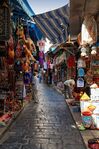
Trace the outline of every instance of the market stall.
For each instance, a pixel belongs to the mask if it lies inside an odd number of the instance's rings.
[[[81,114],[82,122],[85,128],[92,129],[99,129],[99,125],[98,127],[99,121],[99,110],[98,112],[99,106],[99,73],[98,75],[99,67],[98,59],[99,55],[99,49],[97,37],[98,37],[97,30],[97,23],[94,17],[90,15],[88,15],[84,17],[84,19],[81,30],[81,36],[78,36],[78,40],[80,45],[80,53],[79,57],[77,61],[77,89],[79,90],[78,95],[79,93],[80,106],[81,110]]]
[[[36,61],[33,55],[34,54],[36,50],[35,45],[29,34],[27,19],[29,20],[33,19],[29,16],[28,16],[24,9],[20,4],[21,3],[17,2],[16,1],[14,5],[14,1],[9,1],[9,4],[6,0],[1,2],[0,3],[0,12],[2,17],[0,17],[0,24],[1,22],[0,29],[0,124],[5,126],[6,123],[12,118],[13,118],[13,114],[21,110],[23,106],[26,101],[31,99],[32,91],[31,87],[33,71],[32,64]],[[20,8],[21,9],[21,13],[22,14],[18,15],[20,12]],[[9,9],[13,7],[13,10]],[[28,10],[31,7],[27,7]],[[27,4],[26,2],[24,6]]]

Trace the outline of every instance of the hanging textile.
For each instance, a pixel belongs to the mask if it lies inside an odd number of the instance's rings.
[[[86,16],[83,22],[81,32],[81,34],[82,38],[81,36],[82,44],[82,45],[89,44],[91,44],[96,43],[97,39],[97,25],[95,20],[93,16],[88,16],[90,15]]]
[[[39,51],[44,51],[45,49],[45,40],[42,39],[38,41],[37,44],[39,48]]]
[[[67,64],[68,68],[73,68],[75,65],[75,57],[71,55],[70,55],[67,60]]]
[[[44,67],[43,66],[44,60],[44,52],[43,51],[39,51],[39,60],[40,66]]]

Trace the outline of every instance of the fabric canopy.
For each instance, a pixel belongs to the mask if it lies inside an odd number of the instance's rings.
[[[31,16],[35,15],[34,14],[34,13],[29,4],[27,0],[17,0],[18,2],[21,6],[27,15],[32,19]]]
[[[28,22],[29,32],[30,36],[32,39],[32,40],[36,42],[37,41],[42,39],[43,38],[43,34],[42,33],[36,25],[36,24],[32,22]]]
[[[58,43],[58,44],[62,43],[66,41],[68,35],[69,19],[69,9],[68,5],[66,5],[58,9],[51,11],[41,14],[33,16],[34,17],[34,21],[35,21],[37,25],[44,35],[46,37],[54,44]]]
[[[30,5],[29,4],[27,0],[15,0],[17,1],[13,0],[9,0],[9,1],[13,15],[11,17],[12,21],[13,19],[15,23],[19,18],[22,18],[22,23],[24,26],[28,26],[30,36],[33,41],[36,42],[42,38],[43,36],[41,32],[34,22],[32,16],[35,15],[34,11],[32,10]]]
[[[17,18],[21,17],[25,17],[25,19],[33,20],[32,16],[35,15],[34,11],[32,10],[27,0],[9,0],[9,3],[11,7],[11,11],[13,12],[13,15],[19,17]]]

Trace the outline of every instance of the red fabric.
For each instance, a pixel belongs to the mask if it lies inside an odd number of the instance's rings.
[[[91,149],[99,149],[99,144],[97,143],[93,144],[89,144],[88,147]]]
[[[68,68],[71,68],[75,66],[75,57],[73,56],[69,56],[69,58],[67,60],[67,64]]]
[[[39,52],[39,57],[43,59],[44,57],[44,52],[42,51]]]
[[[47,63],[48,67],[49,69],[50,67],[50,59]]]
[[[8,64],[10,65],[14,64],[14,59],[10,58],[8,60]]]
[[[18,59],[21,55],[21,48],[19,43],[18,42],[16,49],[16,56]]]

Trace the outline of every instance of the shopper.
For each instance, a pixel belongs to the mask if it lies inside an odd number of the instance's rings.
[[[38,75],[39,81],[40,84],[42,80],[42,71],[40,70]]]
[[[65,97],[66,99],[70,99],[73,98],[73,93],[72,95],[75,84],[75,81],[72,79],[68,80],[67,79],[64,83]]]
[[[32,98],[34,102],[34,103],[38,103],[39,102],[37,94],[37,90],[36,77],[36,73],[34,73],[33,81],[32,86]]]

